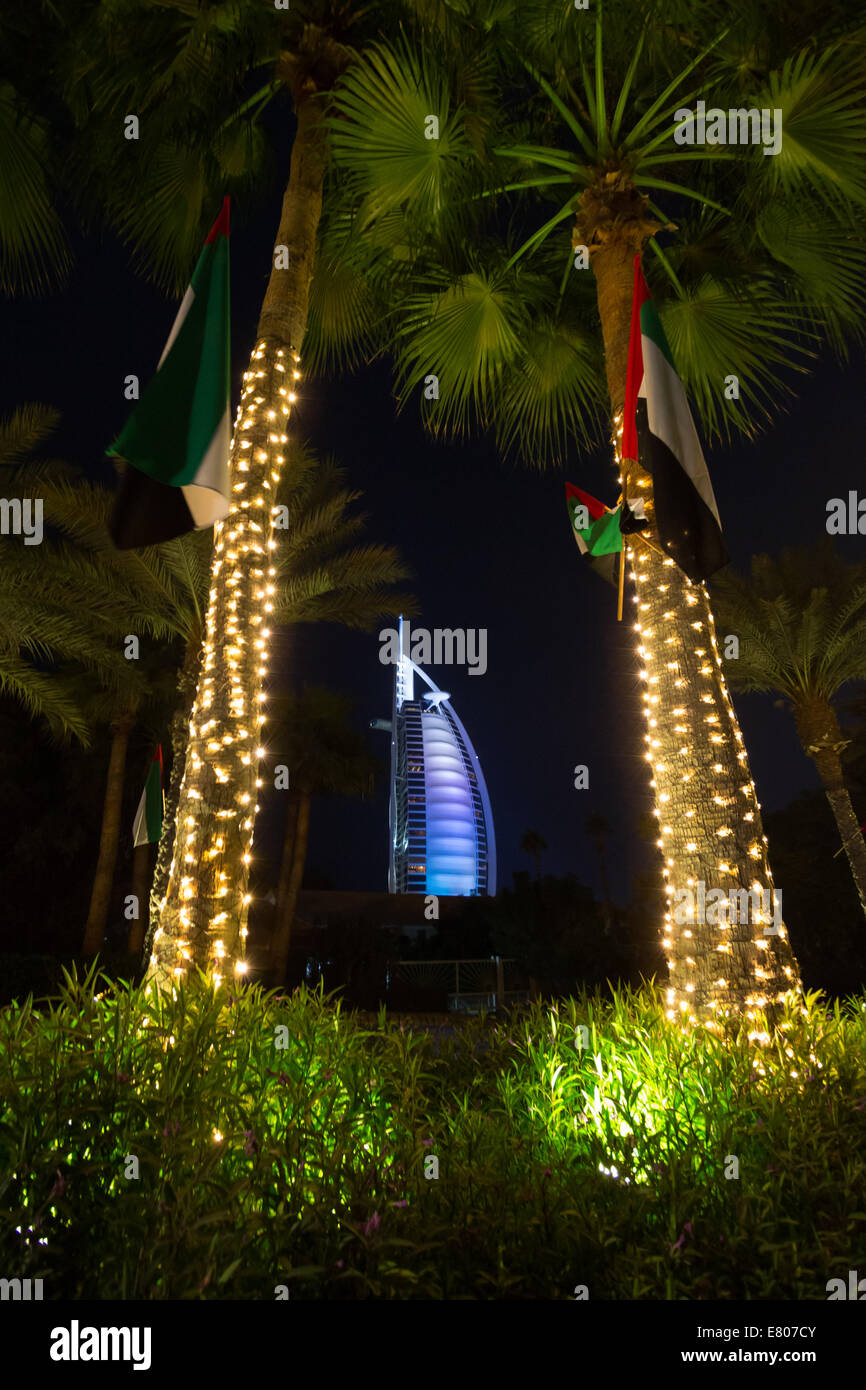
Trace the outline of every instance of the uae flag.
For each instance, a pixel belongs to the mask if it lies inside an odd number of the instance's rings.
[[[609,509],[597,499],[570,483],[566,483],[566,500],[573,532],[581,554],[598,574],[609,582],[615,583],[615,556],[623,549],[623,531],[640,529],[647,524],[642,518],[643,504],[640,499],[629,499],[625,507],[626,521],[624,516],[622,503],[614,509]]]
[[[163,769],[161,745],[157,745],[155,753],[150,765],[136,814],[133,827],[133,842],[134,846],[159,842],[161,833],[164,807],[163,784]]]
[[[622,459],[636,461],[652,475],[655,524],[660,545],[694,583],[703,581],[728,562],[717,506],[704,457],[682,384],[675,370],[671,352],[641,270],[640,256],[634,258],[634,290],[622,441]]]
[[[118,439],[106,452],[127,462],[111,522],[112,539],[119,550],[157,544],[225,519],[229,510],[230,387],[229,336],[229,198],[225,198],[219,217],[211,229],[183,299],[154,376]]]

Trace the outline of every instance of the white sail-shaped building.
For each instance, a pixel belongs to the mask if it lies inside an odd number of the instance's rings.
[[[432,679],[405,653],[402,617],[399,623],[399,654],[395,664],[394,693],[390,726],[383,720],[374,724],[391,732],[390,849],[388,884],[389,892],[452,896],[496,895],[496,850],[490,801],[480,763],[463,725],[452,706],[449,693],[439,689]],[[415,677],[428,688],[415,699]]]

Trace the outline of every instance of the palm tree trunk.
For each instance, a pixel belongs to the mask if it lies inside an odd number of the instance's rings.
[[[866,844],[845,783],[839,754],[844,742],[836,714],[829,702],[823,699],[815,698],[809,701],[801,700],[795,704],[795,714],[798,731],[805,750],[815,763],[839,831],[864,914],[866,916]]]
[[[84,955],[95,955],[102,949],[117,857],[124,786],[124,775],[129,737],[135,721],[134,714],[126,713],[111,722],[112,738],[103,810],[100,843],[82,949]]]
[[[271,552],[275,547],[272,505],[284,458],[286,420],[293,400],[294,375],[306,325],[325,170],[326,148],[317,98],[305,90],[296,102],[297,125],[276,243],[288,248],[288,270],[275,255],[260,317],[256,345],[244,383],[231,451],[232,510],[227,521],[215,527],[211,593],[206,620],[205,657],[193,708],[177,815],[178,828],[166,896],[155,932],[149,974],[163,990],[193,962],[221,979],[225,968],[243,971],[249,900],[248,887],[255,810],[263,680],[265,675],[268,590],[276,576]]]
[[[271,965],[274,985],[280,985],[285,977],[291,940],[291,934],[298,897],[301,887],[306,860],[311,802],[310,793],[299,794],[290,877],[282,908],[277,916],[271,954]]]
[[[128,934],[127,949],[129,955],[141,955],[149,917],[148,908],[149,904],[148,883],[150,868],[150,843],[135,845],[133,852],[132,892],[137,902],[138,917],[131,921]]]
[[[162,827],[151,888],[149,921],[153,928],[158,921],[160,910],[165,897],[171,868],[176,836],[176,822],[189,733],[190,716],[200,669],[202,650],[202,634],[198,622],[187,640],[182,668],[178,680],[178,705],[171,722],[170,737],[172,752],[171,770],[165,804]]]
[[[284,839],[276,897],[275,922],[280,920],[289,893],[299,812],[299,799],[293,796],[287,809]]]
[[[666,894],[671,900],[679,889],[732,890],[756,885],[773,890],[757,797],[736,716],[724,681],[706,587],[692,584],[672,560],[638,539],[628,549],[637,607],[638,652],[645,684],[646,743],[659,824]],[[670,905],[661,934],[670,973],[667,1017],[712,1021],[728,1013],[750,1017],[758,1006],[772,1011],[781,994],[799,986],[799,975],[783,923],[772,937],[751,921],[719,926],[702,921],[676,922]],[[589,246],[597,287],[616,449],[624,402],[633,289],[633,260],[657,226],[646,213],[646,201],[619,183],[606,203],[582,199],[575,237]],[[633,468],[629,483],[640,486],[652,517],[652,479],[642,468]]]
[[[605,909],[605,934],[609,934],[612,926],[612,903],[607,872],[603,841],[601,836],[597,836],[596,843]]]

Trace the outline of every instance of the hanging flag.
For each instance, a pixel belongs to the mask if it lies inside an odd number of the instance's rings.
[[[597,499],[570,483],[566,483],[566,499],[573,532],[580,552],[597,574],[611,583],[615,583],[615,556],[623,549],[622,503],[614,509],[609,509]],[[643,500],[631,498],[626,505],[629,520],[625,523],[632,530],[642,529],[647,524],[643,517]]]
[[[112,518],[111,535],[118,550],[156,544],[225,519],[229,510],[230,385],[229,336],[229,201],[226,197],[193,273],[154,376],[115,443],[106,452],[127,462]]]
[[[160,840],[164,808],[162,746],[157,744],[155,753],[150,765],[136,814],[133,826],[133,843],[135,847],[145,844],[156,843]]]
[[[671,352],[641,270],[640,256],[634,258],[634,289],[623,427],[622,461],[636,461],[652,475],[655,524],[660,545],[694,583],[703,581],[728,562],[718,511],[704,456],[682,384],[674,368]]]

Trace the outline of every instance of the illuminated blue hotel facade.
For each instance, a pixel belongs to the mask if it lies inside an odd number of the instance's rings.
[[[463,725],[451,705],[449,693],[441,690],[405,652],[401,617],[391,722],[390,851],[388,892],[452,896],[494,895],[496,891],[496,849],[490,801],[480,763]],[[428,687],[417,700],[414,693],[416,677]]]

